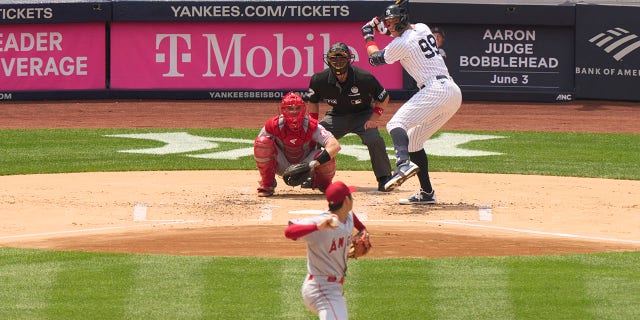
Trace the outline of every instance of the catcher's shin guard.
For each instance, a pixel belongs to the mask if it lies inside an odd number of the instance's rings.
[[[277,157],[277,149],[273,140],[265,136],[258,136],[254,142],[254,158],[261,177],[260,187],[258,188],[258,192],[270,192],[272,193],[275,188],[276,179],[275,179],[277,164],[276,155]]]
[[[314,186],[324,192],[331,183],[336,171],[336,164],[335,159],[332,158],[331,160],[315,168],[314,173]]]

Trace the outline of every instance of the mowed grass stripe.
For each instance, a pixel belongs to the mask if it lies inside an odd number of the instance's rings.
[[[54,283],[49,293],[45,318],[60,319],[125,319],[123,306],[128,300],[128,294],[131,289],[133,274],[136,266],[135,261],[137,256],[130,256],[110,254],[96,254],[76,252],[70,252],[64,259],[57,273],[53,275]]]
[[[592,319],[589,310],[590,305],[585,288],[585,273],[576,271],[585,267],[578,261],[568,261],[564,259],[555,260],[553,256],[546,258],[513,259],[508,263],[511,269],[510,278],[516,314],[516,318],[523,319]]]
[[[282,319],[316,319],[310,312],[306,310],[301,294],[301,290],[302,284],[306,275],[306,259],[298,258],[289,258],[287,259],[281,259],[280,274],[280,287],[275,289],[278,293],[280,297],[279,301],[281,308]],[[304,250],[304,246],[300,246],[300,250]]]
[[[428,275],[434,263],[429,259],[363,259],[350,262],[346,288],[348,298],[353,295],[354,299],[348,300],[349,312],[353,319],[430,319],[434,316],[433,291],[434,286],[432,280]]]
[[[276,319],[281,318],[283,309],[280,303],[280,295],[281,275],[280,271],[283,262],[277,259],[251,258],[226,259],[220,258],[213,258],[205,269],[206,283],[204,299],[200,302],[207,307],[202,317],[206,319]]]
[[[514,310],[510,300],[511,295],[508,276],[509,272],[508,268],[503,264],[484,259],[468,259],[463,263],[456,259],[437,259],[429,271],[429,276],[432,280],[434,288],[433,297],[435,313],[433,319],[514,319]]]
[[[313,315],[305,310],[300,299],[300,285],[305,273],[305,259],[240,258],[105,254],[0,248],[0,282],[3,286],[0,295],[0,319],[138,319],[140,314],[145,319],[315,319]],[[345,287],[351,319],[638,319],[640,315],[640,256],[639,252],[582,255],[443,259],[362,259],[349,261],[349,273]],[[140,303],[132,306],[132,298]]]
[[[27,251],[12,249],[5,249],[9,254],[0,259],[0,319],[28,320],[45,318],[45,311],[48,303],[47,299],[55,278],[55,274],[59,271],[62,263],[57,260],[56,254],[46,251]]]
[[[610,255],[605,256],[601,255],[578,256],[570,257],[574,260],[581,261],[584,266],[586,283],[585,288],[587,296],[590,302],[589,311],[593,319],[640,319],[640,255],[634,255],[627,253],[613,253],[614,256],[626,256],[637,267],[630,270],[615,262],[618,260],[612,260]]]
[[[131,286],[125,308],[125,319],[202,319],[201,298],[204,294],[204,288],[206,280],[203,270],[209,262],[203,259],[192,257],[177,257],[173,259],[166,259],[164,256],[138,256],[133,274]]]

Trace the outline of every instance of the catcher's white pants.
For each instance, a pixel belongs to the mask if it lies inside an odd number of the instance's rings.
[[[306,308],[318,315],[320,320],[341,320],[348,319],[346,301],[343,294],[342,281],[331,279],[333,281],[328,281],[326,277],[317,276],[311,277],[307,275],[302,286],[302,295]]]

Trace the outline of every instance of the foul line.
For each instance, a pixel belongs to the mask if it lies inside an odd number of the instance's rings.
[[[506,227],[486,225],[450,220],[406,220],[367,220],[371,222],[412,222],[435,223],[458,225],[481,228],[491,229],[515,232],[550,236],[572,238],[616,242],[640,245],[640,240],[629,240],[613,238],[589,236],[563,233],[558,233],[523,229]]]

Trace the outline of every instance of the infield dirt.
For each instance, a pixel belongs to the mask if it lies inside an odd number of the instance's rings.
[[[257,171],[176,171],[169,172],[73,173],[67,174],[0,176],[0,213],[4,220],[0,228],[0,246],[97,251],[200,255],[305,256],[304,244],[284,239],[283,231],[288,219],[306,216],[304,210],[322,210],[327,207],[323,195],[315,191],[279,186],[274,197],[256,198]],[[410,180],[392,193],[377,193],[372,173],[338,171],[336,179],[358,186],[354,211],[361,216],[372,233],[373,249],[369,257],[405,257],[526,255],[638,250],[640,246],[640,181],[513,175],[470,174],[434,172],[432,176],[440,204],[435,206],[401,206],[396,200],[417,190],[417,181]],[[6,103],[0,109],[0,128],[204,128],[227,127],[259,128],[269,116],[275,114],[276,102],[132,101],[61,101],[56,102]],[[640,105],[632,103],[588,101],[557,104],[466,103],[442,130],[484,130],[639,133]],[[479,204],[492,205],[492,221],[478,221]],[[133,221],[135,204],[144,205],[145,221]],[[382,120],[388,120],[401,103],[392,101]]]

